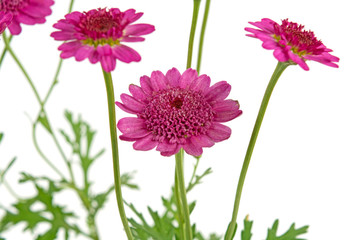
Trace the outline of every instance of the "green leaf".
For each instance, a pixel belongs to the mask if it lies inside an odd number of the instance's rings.
[[[241,240],[250,240],[252,236],[251,230],[253,222],[254,221],[249,221],[249,219],[248,215],[247,215],[244,220],[244,228],[241,232]]]
[[[289,229],[283,235],[279,236],[277,236],[277,232],[279,223],[279,220],[275,220],[275,221],[271,229],[268,229],[268,232],[266,240],[305,240],[303,239],[297,238],[298,236],[303,234],[306,233],[309,226],[304,226],[298,229],[295,228],[295,223],[292,224]]]
[[[40,113],[38,117],[37,121],[41,123],[46,130],[50,133],[52,133],[50,126],[50,125],[47,118],[46,117],[43,113]]]
[[[33,197],[18,200],[18,202],[13,205],[15,211],[12,212],[8,210],[0,221],[0,232],[4,231],[14,225],[21,223],[25,225],[24,231],[30,231],[32,232],[38,227],[39,223],[47,223],[50,227],[43,233],[37,236],[35,240],[51,240],[56,239],[56,236],[59,230],[63,229],[65,232],[72,231],[76,233],[80,232],[79,228],[75,225],[68,222],[68,218],[74,218],[75,215],[71,212],[66,211],[65,207],[55,204],[53,199],[55,194],[59,192],[63,189],[58,182],[56,182],[46,177],[35,177],[26,173],[21,173],[22,177],[19,182],[29,182],[34,185],[37,192]],[[36,210],[32,209],[36,206]]]
[[[4,135],[1,131],[0,134],[0,144],[2,140]]]

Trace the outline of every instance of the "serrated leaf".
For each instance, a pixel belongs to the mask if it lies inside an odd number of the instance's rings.
[[[252,236],[251,230],[253,222],[254,221],[249,221],[248,216],[249,215],[247,215],[244,220],[244,228],[241,232],[241,240],[250,240]]]
[[[306,233],[309,226],[304,226],[298,229],[295,228],[295,223],[292,224],[289,229],[283,235],[279,236],[277,236],[277,233],[279,222],[278,218],[273,224],[272,228],[267,230],[269,231],[268,232],[266,240],[305,240],[303,239],[297,238],[298,236],[303,234]]]

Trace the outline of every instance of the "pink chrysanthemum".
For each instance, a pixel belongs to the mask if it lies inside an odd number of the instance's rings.
[[[130,9],[122,13],[118,8],[112,8],[108,10],[100,8],[81,13],[79,12],[73,12],[65,16],[65,19],[59,20],[53,27],[61,31],[54,32],[50,35],[56,40],[67,41],[61,45],[58,49],[62,51],[60,56],[64,59],[74,56],[77,61],[81,61],[88,58],[91,63],[96,63],[100,61],[102,68],[107,72],[114,71],[116,64],[116,59],[126,63],[129,63],[133,61],[138,62],[141,58],[137,51],[121,43],[126,42],[137,42],[146,40],[141,35],[149,34],[155,30],[154,26],[149,24],[131,24],[141,17],[144,13],[136,13],[134,9]]]
[[[32,25],[46,22],[45,17],[51,14],[51,10],[50,7],[54,4],[54,0],[0,0],[0,14],[12,14],[12,19],[11,23],[7,25],[9,30],[12,35],[17,35],[21,33],[21,28],[20,23],[28,25]]]
[[[333,51],[327,48],[322,42],[317,39],[312,31],[304,31],[304,26],[287,20],[283,20],[281,25],[270,19],[265,18],[258,22],[248,22],[258,28],[260,29],[249,28],[245,28],[246,31],[251,32],[246,36],[254,37],[259,39],[264,42],[262,45],[265,49],[274,50],[274,55],[276,59],[282,62],[291,61],[296,64],[298,64],[305,70],[310,70],[305,60],[313,60],[332,67],[337,67],[339,66],[333,62],[339,62],[339,58],[328,53]]]
[[[227,82],[222,81],[210,86],[210,77],[203,75],[198,76],[196,70],[188,69],[181,75],[177,69],[173,68],[166,73],[166,75],[159,71],[152,72],[151,77],[145,76],[140,78],[140,87],[135,85],[130,85],[129,90],[132,96],[125,94],[120,95],[122,103],[116,102],[117,106],[126,112],[137,115],[137,117],[128,117],[120,119],[117,125],[118,129],[124,134],[120,136],[120,140],[131,141],[136,141],[133,145],[135,150],[150,150],[156,147],[156,150],[160,151],[162,156],[170,156],[178,152],[182,148],[189,154],[195,156],[200,156],[203,152],[202,147],[212,147],[215,142],[219,142],[227,139],[231,136],[231,129],[220,123],[229,121],[239,116],[242,112],[239,108],[239,102],[232,100],[224,100],[229,95],[231,87]]]
[[[11,23],[12,18],[12,14],[8,13],[0,12],[0,34],[4,31],[7,26]]]

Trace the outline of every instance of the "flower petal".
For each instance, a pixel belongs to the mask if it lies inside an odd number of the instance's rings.
[[[186,153],[193,156],[201,156],[203,152],[202,147],[197,144],[196,142],[192,142],[190,137],[190,139],[187,139],[187,142],[183,145],[182,146]]]
[[[139,62],[141,59],[141,57],[138,52],[131,48],[127,46],[123,45],[120,45],[113,48],[113,53],[116,58],[123,62],[128,63],[133,62],[131,61]]]
[[[136,85],[132,84],[129,86],[129,90],[131,94],[132,94],[134,98],[142,102],[147,103],[148,101],[147,102],[148,95],[144,92],[142,88]]]
[[[167,85],[167,80],[163,73],[159,71],[153,71],[151,75],[150,82],[154,91],[158,91],[164,89],[166,89],[168,84]]]
[[[178,87],[179,85],[179,83],[181,76],[180,72],[175,68],[173,68],[169,70],[166,74],[167,81],[168,81],[170,86],[173,87]]]
[[[144,107],[144,103],[138,101],[134,98],[131,96],[127,94],[121,94],[120,97],[124,105],[131,110],[138,113],[142,112],[145,106]]]
[[[206,94],[205,99],[210,102],[220,101],[225,99],[229,94],[231,90],[231,85],[229,84],[225,81],[220,81],[209,88]]]
[[[208,136],[215,142],[219,142],[225,140],[229,138],[231,134],[231,129],[228,127],[219,123],[214,122],[207,132],[207,136]]]
[[[139,118],[133,117],[127,117],[120,119],[117,124],[117,128],[124,134],[128,134],[133,132],[136,131],[141,131],[142,129],[146,129],[145,120]]]
[[[225,100],[214,104],[212,107],[212,108],[215,112],[214,119],[214,121],[221,122],[226,122],[231,120],[237,117],[243,113],[241,112],[243,111],[239,110],[240,105],[239,105],[238,101],[230,100]]]
[[[153,141],[153,136],[154,135],[150,134],[145,137],[138,140],[133,144],[133,148],[136,150],[140,150],[145,151],[150,150],[156,147],[158,143],[157,141]]]
[[[149,95],[152,95],[153,90],[154,91],[150,82],[150,78],[147,76],[145,75],[140,78],[140,85],[144,92]]]
[[[183,73],[179,81],[180,81],[180,88],[186,89],[186,88],[190,87],[190,86],[194,80],[198,77],[197,71],[193,69],[189,68]]]
[[[195,91],[200,91],[204,93],[206,93],[208,90],[210,86],[211,80],[209,76],[202,74],[204,75],[199,76],[195,81],[193,81],[190,88]]]
[[[133,25],[129,25],[124,29],[125,33],[125,36],[131,35],[136,36],[144,35],[152,33],[155,29],[156,28],[152,25],[148,24],[131,24]]]

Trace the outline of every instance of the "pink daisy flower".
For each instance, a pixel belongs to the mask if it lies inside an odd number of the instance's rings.
[[[188,69],[181,75],[175,67],[166,73],[166,75],[159,71],[152,72],[151,77],[146,76],[140,77],[140,87],[135,85],[130,85],[129,90],[132,95],[124,94],[120,96],[122,103],[116,102],[117,106],[126,112],[138,115],[135,117],[127,117],[119,120],[117,126],[122,133],[119,139],[127,141],[136,141],[133,145],[134,149],[146,151],[155,148],[164,156],[170,156],[178,152],[182,148],[189,154],[195,156],[200,156],[203,152],[202,147],[212,147],[215,142],[219,142],[227,139],[231,136],[231,129],[220,123],[229,121],[237,117],[242,114],[237,101],[225,99],[230,94],[231,87],[227,82],[222,81],[210,86],[210,77],[203,75],[198,76],[196,70]]]
[[[50,7],[54,4],[54,0],[0,0],[0,14],[12,14],[12,19],[11,23],[7,26],[9,30],[12,35],[17,35],[21,33],[21,28],[20,23],[28,25],[32,25],[40,23],[45,23],[45,17],[51,14],[51,10]]]
[[[337,67],[339,66],[333,62],[339,62],[339,58],[328,53],[333,51],[327,48],[321,41],[316,38],[313,32],[304,30],[304,26],[287,20],[283,20],[281,25],[270,19],[265,18],[258,22],[248,22],[251,24],[260,29],[248,28],[244,29],[252,34],[246,34],[248,36],[260,39],[263,43],[262,45],[264,49],[274,50],[274,55],[277,60],[283,62],[290,61],[298,65],[305,70],[310,70],[305,60],[313,60],[332,67]]]
[[[62,51],[61,58],[66,59],[74,56],[77,61],[81,61],[88,58],[91,63],[96,63],[100,61],[102,68],[107,72],[114,71],[116,64],[116,59],[126,63],[129,63],[133,61],[137,62],[141,60],[140,55],[133,49],[123,44],[123,42],[138,42],[146,40],[141,35],[149,34],[155,30],[154,26],[149,24],[131,24],[141,17],[144,13],[136,13],[134,9],[130,9],[122,13],[118,8],[112,8],[108,10],[100,8],[81,13],[79,12],[73,12],[65,16],[65,19],[59,20],[53,27],[61,31],[54,32],[50,35],[56,40],[65,41],[58,49]]]
[[[8,13],[0,12],[0,34],[4,31],[7,26],[11,23],[12,18],[12,14]]]

